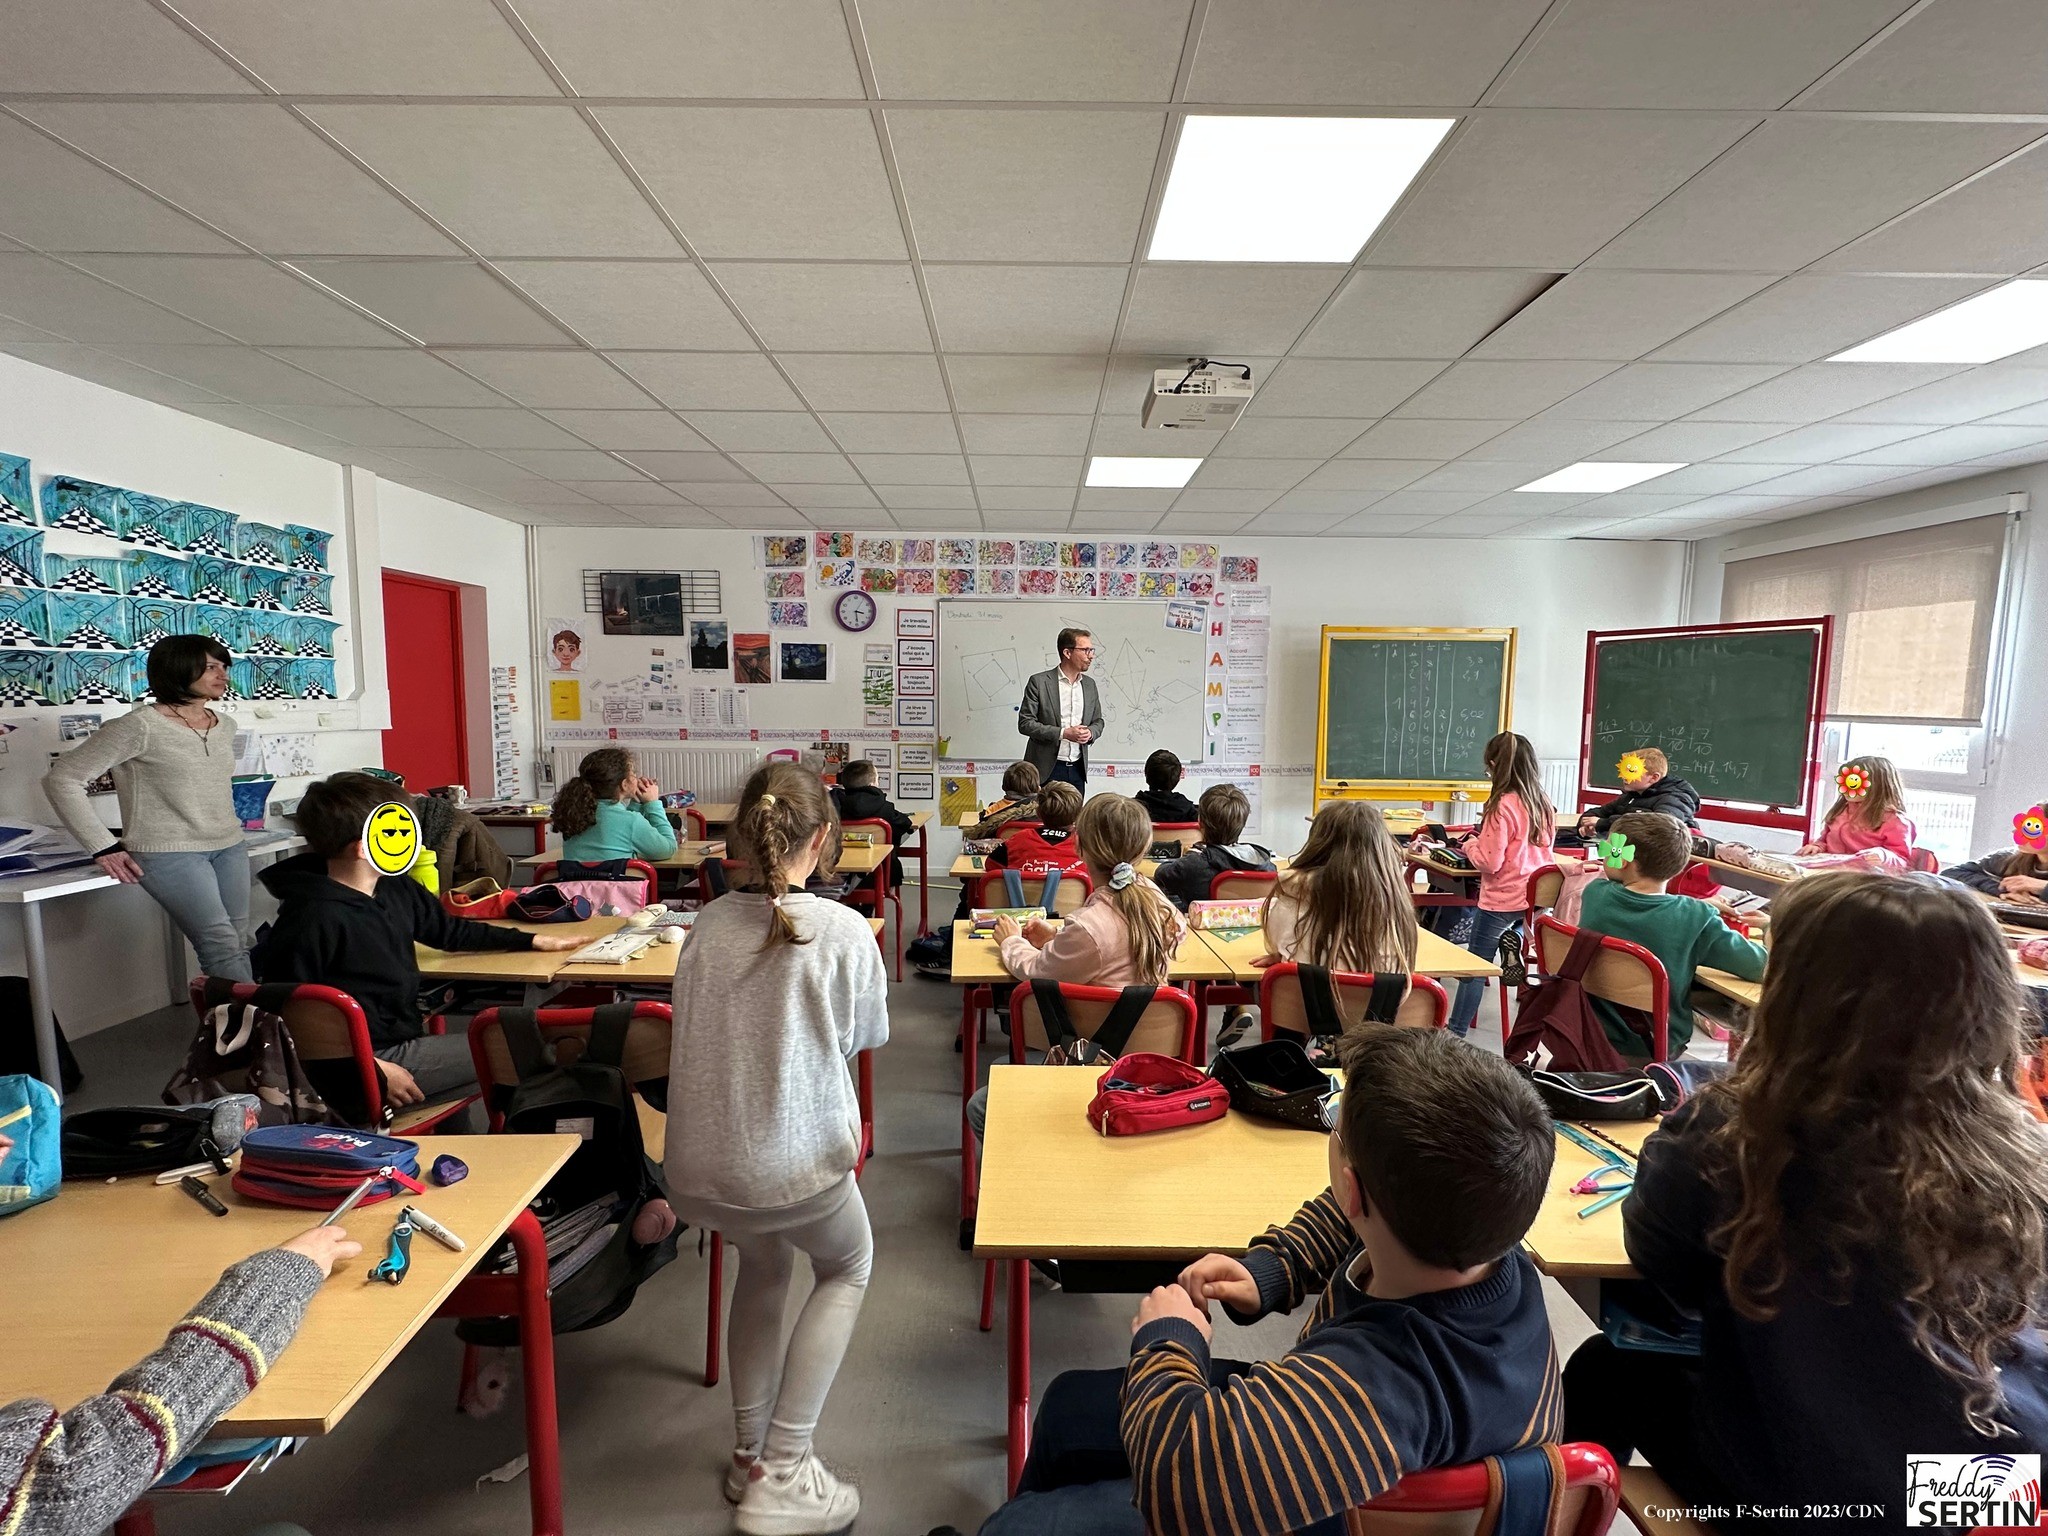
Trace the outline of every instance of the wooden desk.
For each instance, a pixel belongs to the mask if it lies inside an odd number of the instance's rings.
[[[1698,983],[1752,1008],[1760,999],[1762,983],[1744,980],[1724,971],[1702,967],[1694,972]],[[2048,973],[2020,964],[2015,955],[2013,962],[2015,979],[2023,986],[2048,990]]]
[[[1719,883],[1767,897],[1774,897],[1800,877],[1778,875],[1712,859],[1696,858],[1693,863],[1704,865],[1711,869]]]
[[[208,1181],[232,1215],[217,1220],[175,1188],[138,1179],[70,1184],[59,1199],[10,1219],[0,1250],[0,1295],[43,1298],[32,1326],[0,1334],[0,1376],[10,1394],[43,1397],[65,1409],[103,1390],[116,1375],[151,1352],[229,1264],[312,1226],[318,1213],[245,1201],[222,1178]],[[524,1209],[578,1145],[573,1136],[418,1137],[422,1166],[447,1151],[469,1163],[470,1177],[448,1188],[433,1187],[410,1200],[466,1240],[467,1251],[458,1255],[422,1238],[413,1243],[411,1273],[403,1285],[365,1284],[404,1199],[359,1209],[344,1222],[366,1251],[343,1265],[313,1300],[297,1338],[251,1395],[223,1416],[211,1434],[218,1438],[329,1434],[431,1317],[473,1314],[458,1288],[502,1292],[514,1282],[486,1276],[461,1284],[508,1227],[537,1280],[544,1280],[539,1228]],[[492,1294],[484,1304],[522,1314],[534,1530],[562,1530],[551,1333],[543,1282],[517,1302]]]
[[[1501,973],[1497,963],[1454,944],[1427,930],[1419,931],[1415,974],[1454,979],[1498,977]],[[1268,954],[1263,932],[1258,930],[1228,936],[1204,930],[1199,935],[1228,967],[1233,982],[1256,984],[1263,970],[1252,963]]]
[[[700,802],[692,807],[703,819],[708,827],[728,826],[736,817],[738,808],[737,803],[716,802]]]
[[[1623,1246],[1620,1202],[1583,1219],[1576,1213],[1599,1198],[1596,1194],[1573,1194],[1571,1186],[1600,1165],[1600,1160],[1559,1133],[1554,1164],[1543,1204],[1523,1243],[1539,1270],[1561,1279],[1633,1278],[1636,1274]],[[1601,1122],[1595,1129],[1631,1154],[1637,1153],[1659,1122]]]
[[[552,814],[549,808],[544,807],[538,811],[516,809],[472,810],[478,821],[487,826],[526,829],[532,837],[536,856],[544,849]]]
[[[1016,982],[1001,962],[999,947],[993,938],[970,938],[971,923],[963,920],[954,922],[954,942],[950,976],[952,983],[969,986]],[[1170,983],[1225,981],[1231,979],[1231,969],[1199,935],[1190,930],[1178,948],[1169,969]]]

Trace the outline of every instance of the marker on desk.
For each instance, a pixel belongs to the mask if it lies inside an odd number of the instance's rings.
[[[216,1217],[224,1217],[229,1214],[228,1209],[209,1189],[200,1179],[188,1175],[181,1178],[178,1187]]]
[[[453,1252],[460,1253],[466,1251],[466,1242],[442,1224],[412,1206],[408,1206],[401,1212],[401,1221],[408,1223]]]

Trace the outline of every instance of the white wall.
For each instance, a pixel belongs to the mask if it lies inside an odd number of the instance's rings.
[[[1224,553],[1254,555],[1273,597],[1269,722],[1261,823],[1265,839],[1287,850],[1298,845],[1311,801],[1321,625],[1516,626],[1520,631],[1514,723],[1546,757],[1577,756],[1586,630],[1667,624],[1678,620],[1684,549],[1681,544],[1607,541],[1435,541],[1408,539],[1223,539]],[[541,530],[538,575],[543,617],[579,614],[582,570],[719,568],[723,574],[725,615],[735,630],[766,629],[766,604],[750,535],[735,531],[578,529]],[[845,634],[813,598],[810,631],[779,633],[834,643],[835,682],[829,686],[777,684],[752,690],[754,726],[768,728],[854,727],[860,723],[859,650],[864,638],[893,637],[896,599],[882,598],[883,617],[865,637]],[[608,640],[585,640],[599,676],[607,655],[645,654],[648,640]],[[951,859],[953,833],[934,838],[935,858]],[[1114,755],[1142,760],[1146,744],[1131,744]],[[930,607],[936,599],[900,599],[904,605]],[[581,632],[589,638],[598,618],[593,614]]]

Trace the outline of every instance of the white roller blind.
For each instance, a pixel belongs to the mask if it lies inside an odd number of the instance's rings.
[[[1981,722],[2008,527],[2005,515],[1990,516],[1732,562],[1725,568],[1721,617],[1730,622],[1834,616],[1835,622],[1828,714],[1838,719],[1972,725]]]

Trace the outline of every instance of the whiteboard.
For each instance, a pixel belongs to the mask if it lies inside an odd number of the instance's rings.
[[[1203,761],[1204,634],[1167,629],[1165,602],[941,599],[939,603],[939,736],[948,740],[947,755],[955,759],[1021,759],[1026,739],[1017,731],[1016,716],[1027,677],[1057,664],[1057,635],[1064,626],[1085,627],[1092,631],[1098,651],[1089,675],[1095,679],[1105,725],[1102,741],[1090,751],[1099,758],[1138,762],[1156,748],[1169,748],[1191,766]]]

